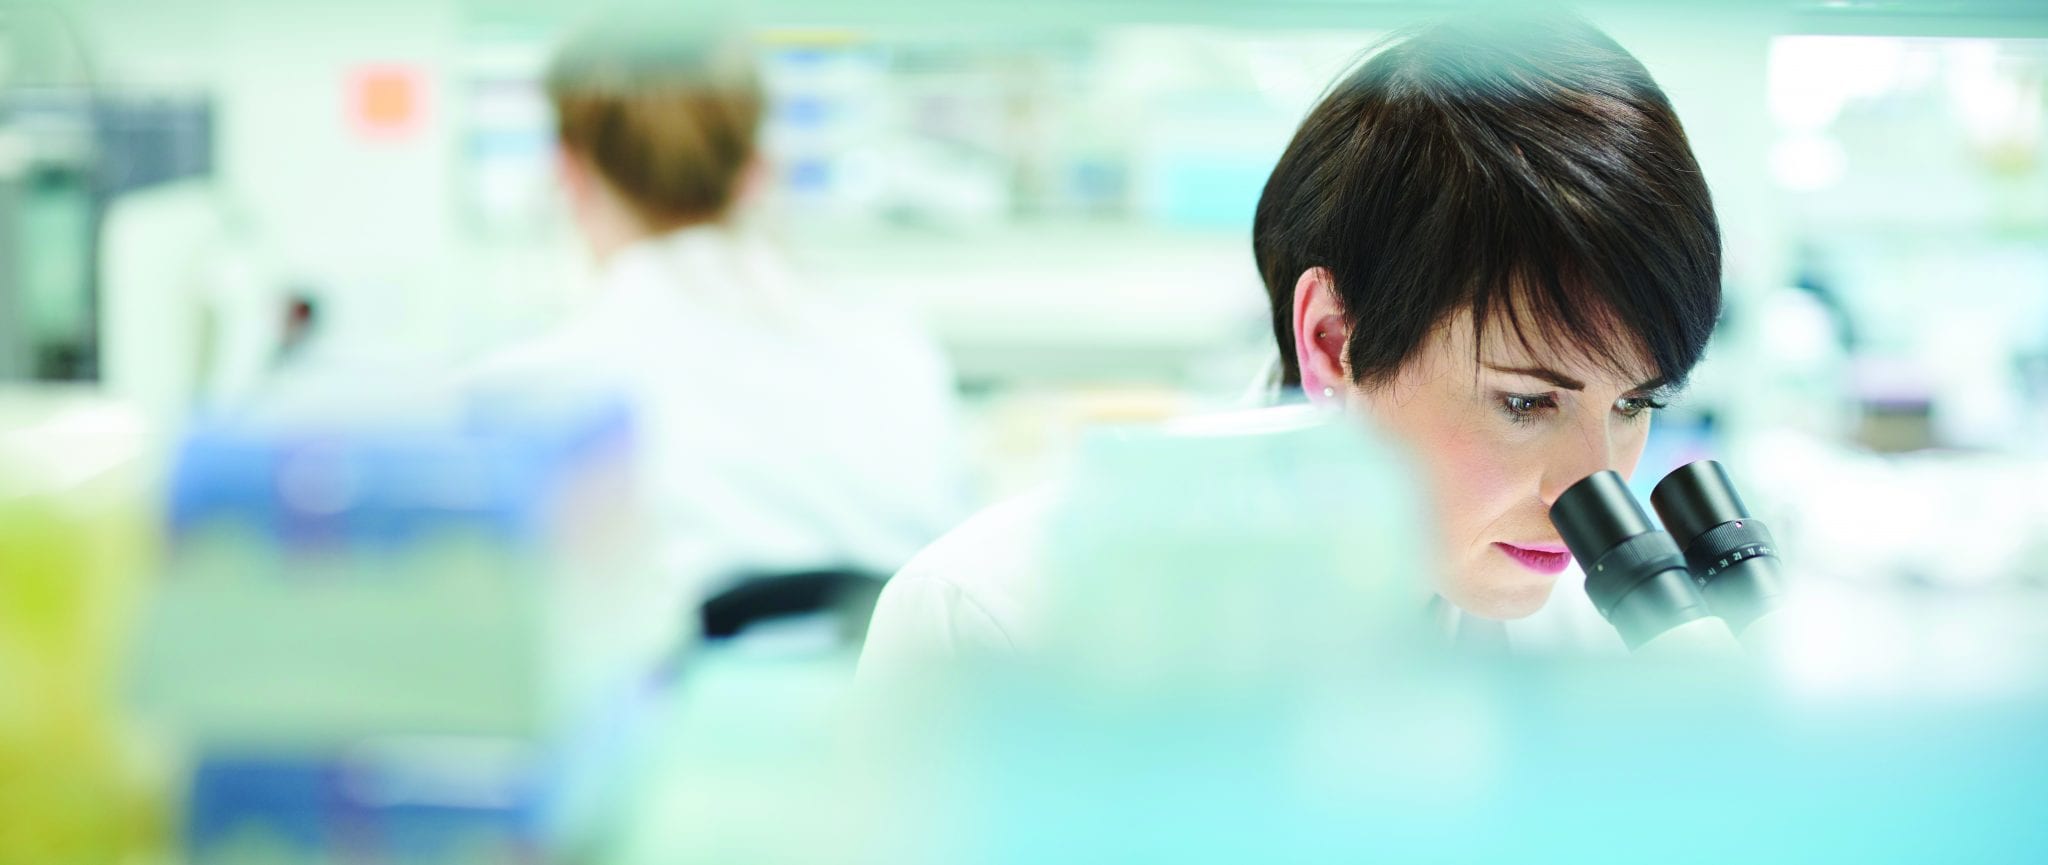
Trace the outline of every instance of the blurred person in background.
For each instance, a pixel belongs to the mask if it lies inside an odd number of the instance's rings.
[[[581,314],[544,338],[487,363],[485,379],[572,378],[617,389],[633,401],[640,433],[642,483],[655,515],[664,568],[679,576],[683,603],[704,601],[706,632],[725,636],[759,616],[805,610],[845,594],[871,602],[880,580],[957,519],[966,497],[951,373],[929,336],[884,305],[833,294],[784,270],[773,251],[746,227],[744,217],[767,172],[756,142],[765,104],[748,45],[725,26],[666,11],[609,15],[559,49],[545,83],[558,118],[559,170],[573,222],[599,270],[598,294]]]
[[[1416,457],[1440,536],[1436,574],[1384,576],[1414,580],[1416,615],[1433,615],[1460,641],[1501,642],[1503,623],[1558,605],[1593,638],[1620,647],[1582,592],[1552,593],[1573,562],[1547,514],[1565,488],[1602,469],[1630,475],[1642,453],[1653,415],[1700,361],[1721,309],[1721,237],[1708,189],[1673,107],[1640,62],[1591,24],[1561,17],[1448,21],[1397,38],[1336,84],[1304,121],[1267,181],[1255,215],[1252,245],[1269,297],[1280,366],[1278,390],[1376,427]],[[1050,492],[985,512],[923,553],[889,585],[878,606],[861,664],[870,679],[969,647],[1008,651],[1030,647],[1041,627],[1038,565]]]

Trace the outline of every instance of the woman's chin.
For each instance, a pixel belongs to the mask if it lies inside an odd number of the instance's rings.
[[[1544,607],[1556,586],[1558,576],[1535,573],[1516,567],[1511,570],[1500,570],[1478,575],[1468,575],[1445,591],[1446,599],[1466,613],[1494,620],[1512,620],[1528,617]]]

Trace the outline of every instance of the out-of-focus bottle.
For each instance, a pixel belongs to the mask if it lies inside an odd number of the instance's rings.
[[[116,863],[151,856],[163,849],[166,804],[149,759],[123,718],[117,695],[125,639],[154,547],[149,529],[145,435],[135,415],[122,407],[81,396],[16,391],[0,394],[0,828],[0,862]]]

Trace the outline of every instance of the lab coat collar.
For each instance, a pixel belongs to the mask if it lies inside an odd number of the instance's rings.
[[[693,225],[641,240],[621,250],[606,267],[601,280],[607,295],[628,306],[656,299],[687,304],[763,323],[787,323],[796,319],[800,306],[794,302],[793,283],[761,242],[739,226],[716,222]]]

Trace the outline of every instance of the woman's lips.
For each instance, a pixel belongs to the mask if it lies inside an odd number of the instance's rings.
[[[1524,547],[1498,542],[1493,544],[1509,557],[1526,568],[1537,573],[1549,575],[1559,574],[1567,568],[1571,560],[1571,554],[1559,548],[1533,547]]]

